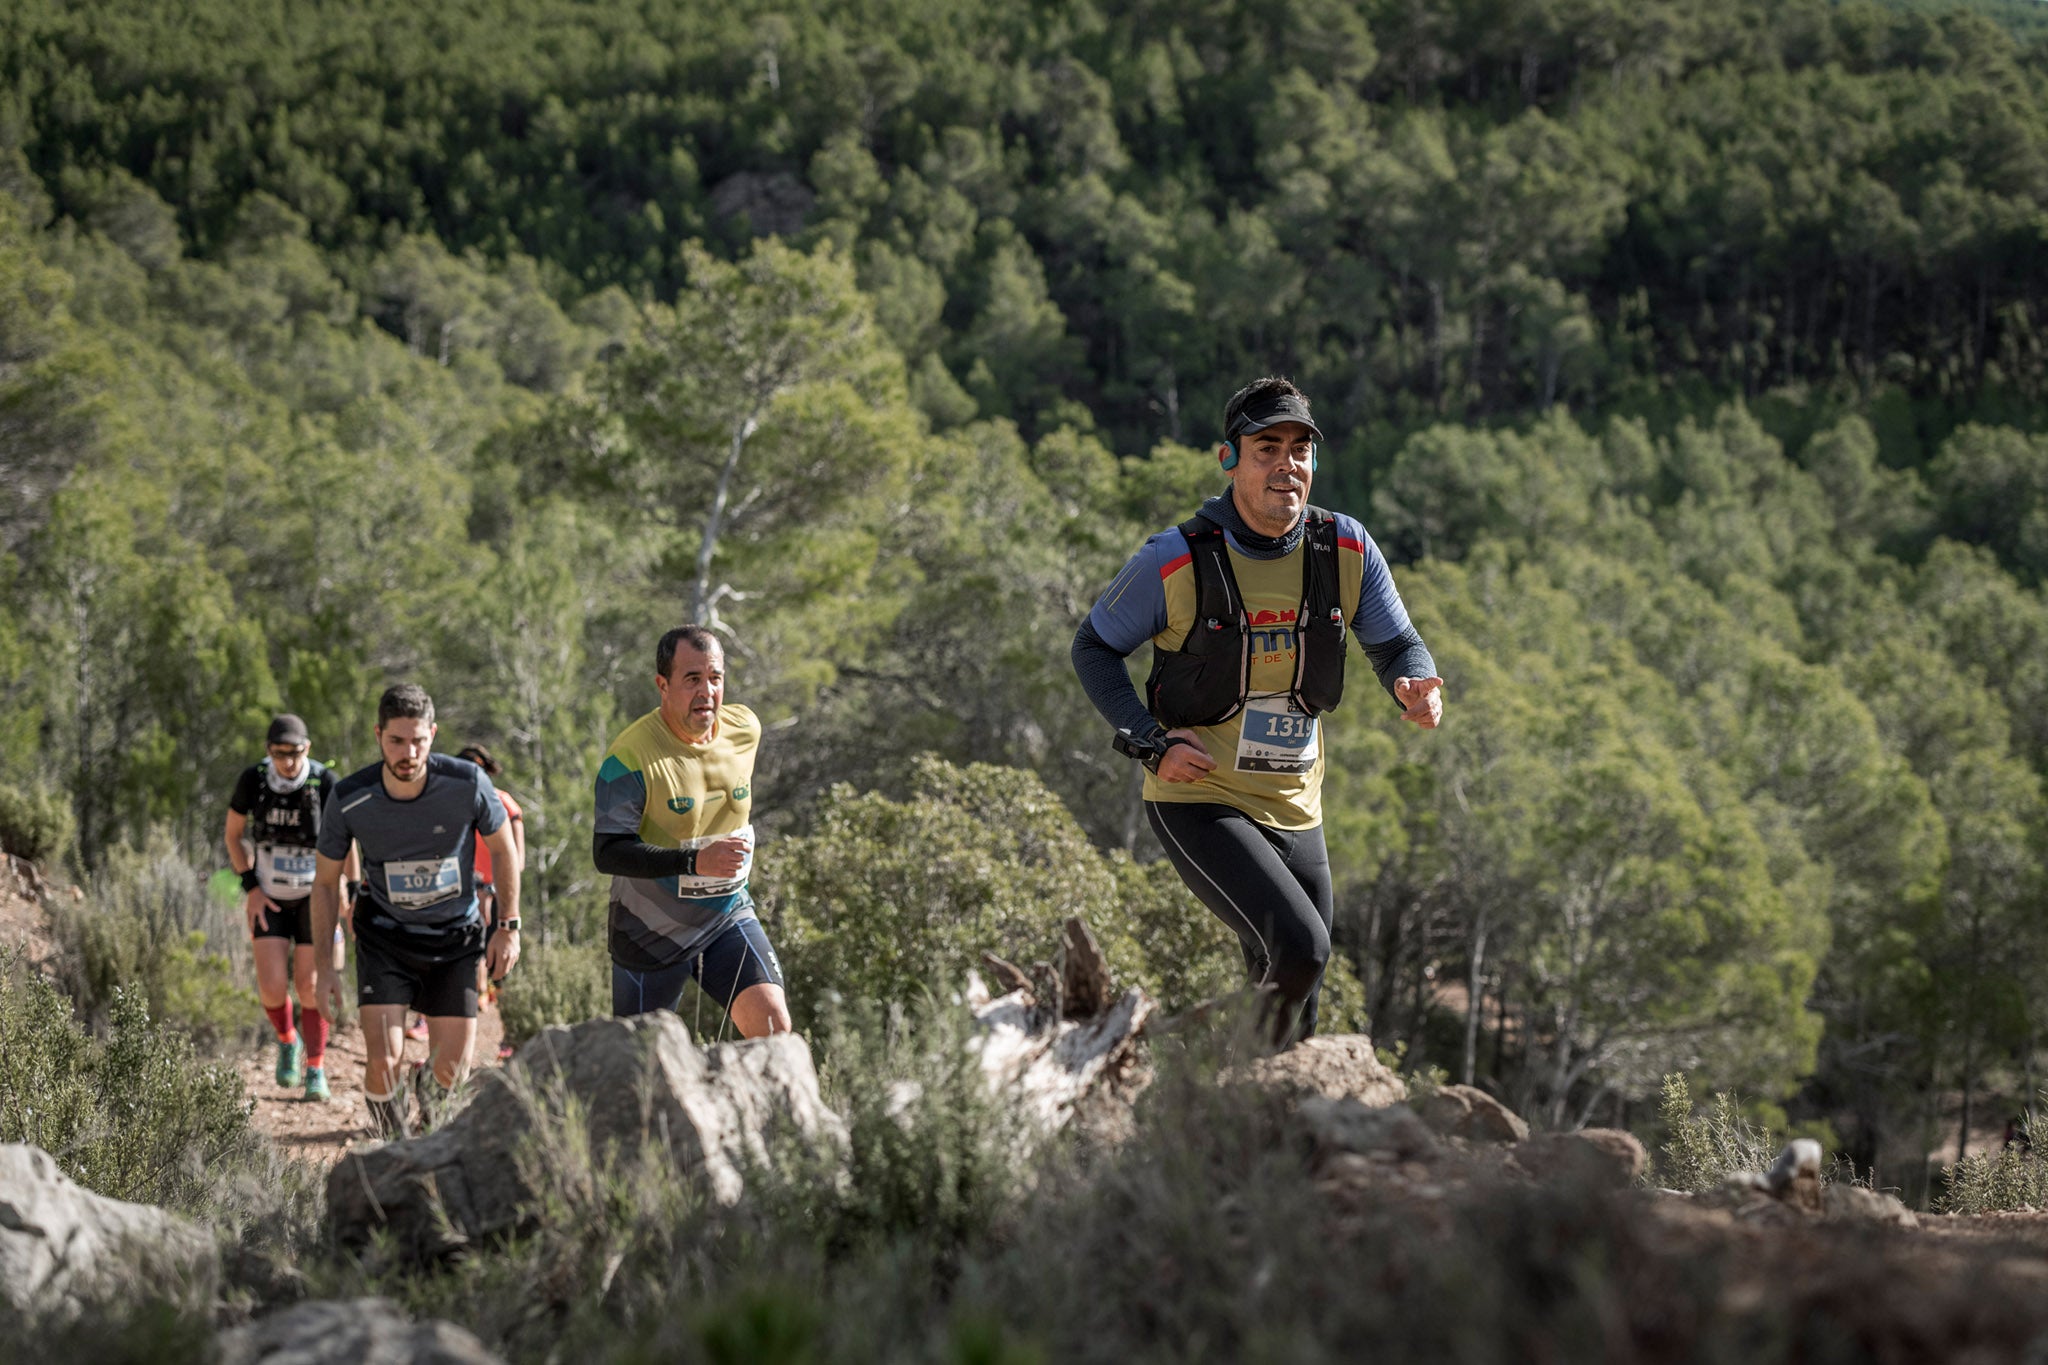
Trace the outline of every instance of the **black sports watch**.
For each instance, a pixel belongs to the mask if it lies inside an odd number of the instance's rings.
[[[1116,752],[1138,760],[1148,771],[1157,774],[1161,762],[1172,746],[1193,743],[1185,738],[1161,732],[1142,738],[1132,735],[1129,730],[1120,728],[1113,734],[1112,747]]]
[[[494,930],[506,930],[516,933],[521,930],[521,922],[518,916],[499,920],[493,926]]]

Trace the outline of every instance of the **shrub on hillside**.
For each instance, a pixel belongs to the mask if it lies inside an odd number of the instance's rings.
[[[26,788],[9,784],[0,784],[0,850],[33,863],[47,865],[62,857],[69,849],[75,833],[75,821],[69,806],[62,796],[40,788]]]
[[[802,1024],[832,992],[846,999],[910,1004],[924,996],[950,997],[988,950],[1021,964],[1054,959],[1066,918],[1080,915],[1096,933],[1119,981],[1144,983],[1169,1010],[1242,983],[1237,948],[1164,866],[1144,867],[1095,849],[1059,799],[1031,771],[981,764],[958,767],[928,756],[917,760],[906,800],[835,786],[813,833],[764,846],[757,884],[790,984],[791,1005]]]
[[[109,1002],[108,1029],[103,1039],[90,1035],[76,1022],[68,999],[13,958],[0,958],[0,1142],[24,1142],[44,1148],[77,1182],[103,1195],[208,1215],[215,1213],[214,1180],[236,1162],[256,1157],[261,1141],[250,1131],[240,1078],[229,1067],[197,1060],[190,1042],[178,1033],[156,1028],[140,993],[118,991]]]
[[[216,1046],[255,1025],[262,1018],[254,991],[240,983],[253,979],[246,930],[239,909],[208,896],[201,877],[160,833],[141,848],[115,848],[92,879],[85,901],[57,906],[52,926],[60,948],[59,977],[85,1019],[104,1022],[121,993],[137,994],[154,1019],[184,1030],[203,1046]]]
[[[572,1024],[611,1013],[609,958],[603,941],[571,942],[557,940],[537,942],[523,949],[519,962],[502,985],[499,1003],[505,1042],[517,1046],[552,1024]]]
[[[1768,1170],[1778,1154],[1780,1143],[1767,1128],[1755,1126],[1743,1117],[1730,1095],[1717,1092],[1706,1115],[1695,1116],[1686,1078],[1679,1072],[1664,1077],[1660,1114],[1669,1132],[1658,1159],[1658,1181],[1665,1187],[1694,1193],[1717,1188],[1733,1174]]]
[[[2048,1207],[2048,1161],[2033,1152],[2034,1125],[2029,1120],[2024,1131],[2025,1142],[1995,1151],[1969,1155],[1945,1169],[1946,1189],[1936,1200],[1937,1211],[1956,1214],[1978,1214],[2002,1211],[2040,1210]]]

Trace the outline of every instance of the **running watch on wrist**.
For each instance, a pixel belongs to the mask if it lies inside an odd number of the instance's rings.
[[[1111,745],[1115,751],[1138,760],[1148,771],[1157,774],[1161,762],[1171,747],[1182,744],[1190,744],[1190,740],[1162,732],[1142,739],[1134,736],[1127,730],[1119,728],[1116,732]]]
[[[517,917],[498,920],[494,927],[500,930],[505,930],[516,933],[520,931],[522,921]]]

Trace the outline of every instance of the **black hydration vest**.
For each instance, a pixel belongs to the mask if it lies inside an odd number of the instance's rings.
[[[308,848],[317,847],[328,769],[309,758],[306,780],[294,791],[282,793],[272,790],[268,783],[265,765],[259,763],[253,771],[254,793],[245,824],[244,837],[253,843]]]
[[[1223,527],[1198,513],[1179,527],[1191,550],[1196,588],[1195,619],[1178,652],[1154,648],[1154,663],[1144,691],[1149,711],[1166,728],[1219,725],[1239,713],[1249,692],[1250,626],[1231,566]],[[1311,717],[1338,707],[1343,691],[1347,625],[1339,599],[1336,518],[1324,509],[1308,507],[1302,547],[1303,590],[1295,624],[1297,663],[1289,698],[1295,706]]]

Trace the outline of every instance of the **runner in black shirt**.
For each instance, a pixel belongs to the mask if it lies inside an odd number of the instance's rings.
[[[519,957],[519,863],[504,808],[489,778],[473,763],[430,753],[436,728],[432,700],[415,684],[388,689],[379,703],[377,730],[382,761],[351,774],[337,785],[322,821],[314,896],[314,937],[330,933],[338,915],[344,856],[355,839],[363,862],[363,893],[354,918],[359,992],[367,1050],[365,1090],[378,1126],[389,1137],[410,1135],[398,1068],[408,1007],[427,1016],[431,1066],[414,1079],[424,1122],[430,1125],[441,1102],[467,1072],[476,1032],[478,958],[484,958],[492,979],[502,979]],[[497,919],[488,931],[480,915],[474,875],[474,851],[479,833],[493,853]],[[323,960],[318,993],[323,1001],[339,992],[338,974]]]
[[[268,758],[242,772],[230,801],[223,834],[231,867],[241,876],[261,1002],[278,1040],[276,1084],[288,1087],[304,1083],[307,1100],[325,1100],[329,1093],[323,1059],[331,1021],[322,1011],[315,990],[315,951],[310,908],[320,816],[335,780],[332,771],[310,757],[307,730],[298,715],[281,714],[268,727]],[[295,1027],[289,997],[295,984],[301,1014]],[[346,866],[352,879],[357,860],[350,849]]]

